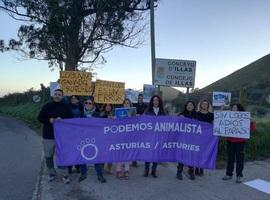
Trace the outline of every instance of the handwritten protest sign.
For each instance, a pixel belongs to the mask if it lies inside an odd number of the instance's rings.
[[[250,136],[250,113],[248,112],[244,112],[224,111],[215,111],[214,114],[214,135],[217,136],[231,137],[244,138],[249,138]]]
[[[64,91],[64,95],[67,96],[75,95],[88,96],[91,94],[91,73],[87,72],[71,71],[60,71],[60,88]]]
[[[213,92],[213,106],[229,106],[231,101],[231,93],[221,92]]]
[[[121,82],[117,82],[101,80],[96,80],[95,87],[95,102],[105,104],[103,103],[112,104],[122,104],[124,100],[125,96],[125,83]]]

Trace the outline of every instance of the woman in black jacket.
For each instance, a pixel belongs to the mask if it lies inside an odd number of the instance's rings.
[[[178,115],[180,116],[189,118],[193,119],[197,119],[196,118],[195,103],[192,101],[187,101],[184,107],[184,110]],[[183,179],[183,175],[182,174],[184,165],[182,163],[178,163],[177,170],[177,179],[181,180]],[[188,175],[189,173],[189,178],[192,180],[196,179],[195,178],[194,172],[194,168],[191,166],[189,166]]]
[[[214,115],[212,111],[212,107],[209,101],[205,99],[203,99],[198,103],[197,108],[197,114],[196,119],[200,121],[209,123],[213,123],[214,117]],[[196,168],[195,170],[195,174],[199,176],[203,176],[204,174],[203,168]]]
[[[148,108],[145,113],[147,115],[160,116],[165,115],[163,104],[162,98],[157,95],[155,95],[151,98]],[[152,177],[157,178],[156,171],[158,163],[154,162],[152,164],[152,168],[151,175]],[[150,166],[150,162],[145,162],[145,170],[144,177],[148,177],[149,173]]]
[[[69,106],[72,113],[72,117],[75,118],[82,118],[84,113],[83,109],[84,109],[82,104],[80,100],[80,97],[75,95],[73,95],[70,97],[70,101]],[[80,173],[80,167],[82,166],[78,165],[75,165],[76,171],[78,173]],[[72,172],[72,170],[73,166],[69,166],[68,169],[69,174],[73,173]]]

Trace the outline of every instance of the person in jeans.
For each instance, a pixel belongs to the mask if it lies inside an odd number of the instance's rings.
[[[149,106],[145,113],[145,115],[160,116],[165,115],[165,113],[162,99],[158,95],[154,95],[150,100]],[[157,174],[156,173],[158,163],[157,162],[153,162],[152,165],[151,175],[153,178],[157,178]],[[150,166],[150,162],[145,162],[145,168],[144,177],[148,177],[149,175]]]
[[[87,98],[87,99],[84,103],[84,117],[86,118],[97,117],[101,117],[99,112],[97,110],[94,102],[94,98],[91,96]],[[97,164],[94,164],[95,170],[97,174],[98,180],[99,181],[102,183],[105,183],[106,181],[106,180],[103,176],[103,172],[104,164],[99,163],[95,163]],[[87,177],[87,165],[81,165],[81,176],[80,176],[78,181],[80,182],[86,179]]]
[[[227,143],[227,153],[228,157],[226,170],[226,174],[222,179],[224,180],[228,180],[232,179],[234,168],[234,164],[236,161],[236,183],[240,183],[242,182],[244,165],[244,155],[245,145],[247,140],[242,138],[236,138],[228,137],[227,139],[226,137]],[[232,111],[236,111],[243,112],[245,111],[244,107],[240,104],[232,104],[231,109]],[[256,129],[255,123],[252,121],[250,125],[250,130],[253,131]]]
[[[114,117],[113,109],[113,105],[111,104],[103,104],[102,109],[101,115],[99,115],[103,118],[113,119]],[[112,169],[112,163],[107,163],[107,167],[106,169],[107,173],[111,175],[113,174]]]
[[[46,164],[49,174],[49,182],[53,181],[56,177],[56,173],[54,165],[54,159],[55,145],[54,136],[53,123],[57,120],[68,118],[72,118],[72,115],[70,110],[68,106],[64,103],[63,102],[63,91],[59,89],[58,89],[54,91],[53,101],[44,105],[41,110],[38,116],[38,120],[43,124],[43,135],[42,133],[43,141],[43,145]],[[71,183],[69,178],[67,169],[65,167],[61,167],[59,172],[63,175],[62,179],[65,184]]]
[[[179,115],[179,116],[184,117],[190,118],[192,119],[196,119],[195,103],[192,101],[187,101],[184,107],[184,109]],[[183,175],[182,174],[184,165],[182,163],[178,163],[177,170],[177,179],[181,180],[183,179]],[[191,166],[189,166],[188,175],[189,173],[189,179],[194,180],[195,178],[194,172],[194,168]]]
[[[71,110],[72,114],[72,117],[75,118],[79,118],[83,117],[83,106],[81,102],[80,101],[80,97],[75,95],[73,95],[70,97],[70,101],[69,106]],[[78,173],[80,173],[80,170],[81,166],[79,165],[75,165],[76,171]],[[70,175],[72,172],[72,170],[73,166],[68,166],[68,171]]]

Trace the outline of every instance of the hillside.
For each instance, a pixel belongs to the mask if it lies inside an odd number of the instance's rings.
[[[265,89],[270,86],[270,54],[269,54],[242,68],[223,78],[219,80],[200,90],[200,91],[204,93],[216,91],[238,91],[244,88],[247,89],[251,89],[260,90]]]

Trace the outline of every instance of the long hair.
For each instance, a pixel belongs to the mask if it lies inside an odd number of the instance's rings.
[[[207,99],[203,99],[201,100],[200,100],[197,106],[197,112],[200,112],[201,110],[201,105],[203,102],[207,102],[208,106],[208,110],[207,108],[208,112],[211,112],[212,114],[213,110],[212,107],[210,103]]]
[[[239,111],[244,112],[245,110],[245,109],[242,104],[238,103],[233,103],[235,104],[231,104],[231,110],[233,106],[236,106],[238,110]]]
[[[191,110],[192,114],[194,112],[195,113],[196,104],[192,101],[190,100],[188,100],[185,104],[183,108],[183,110],[181,114],[183,115],[188,114],[190,113],[190,111],[187,110],[187,106],[189,103],[193,104],[194,108],[192,111]]]
[[[160,96],[156,95],[155,95],[151,97],[148,108],[148,112],[154,112],[153,109],[153,102],[154,98],[158,98],[159,102],[159,109],[160,113],[165,113],[164,110],[163,102]]]
[[[130,107],[133,107],[133,105],[130,99],[129,98],[125,98],[122,105],[124,106],[125,102],[128,101],[130,105]]]

